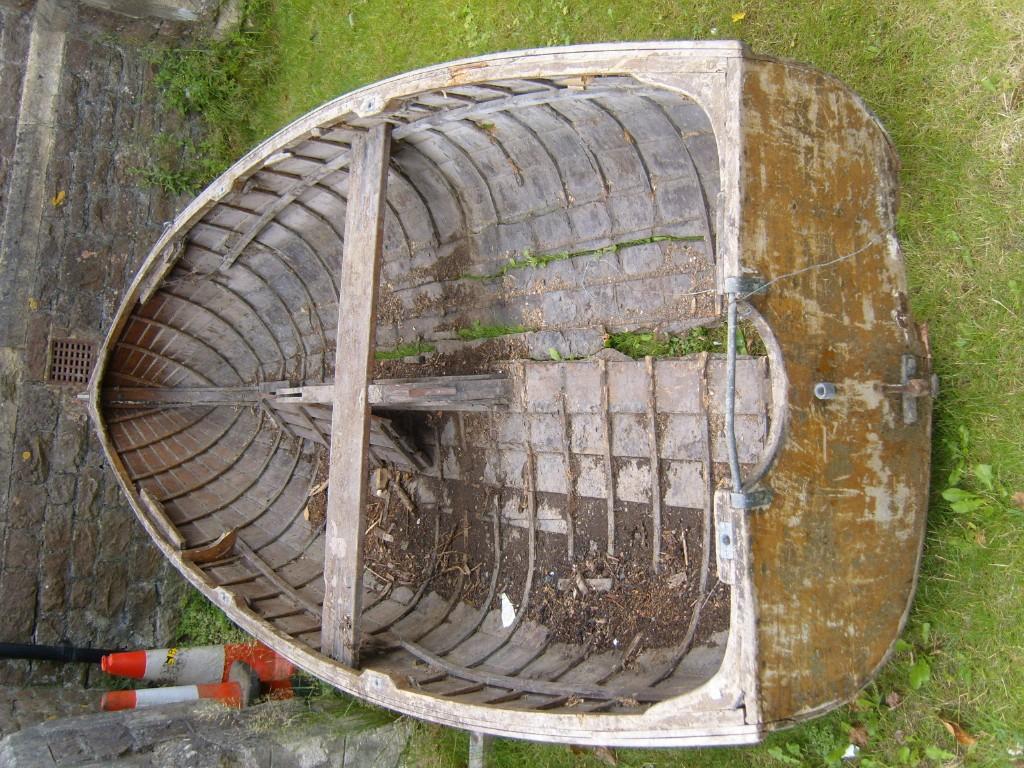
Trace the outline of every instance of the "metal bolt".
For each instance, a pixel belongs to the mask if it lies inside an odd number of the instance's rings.
[[[827,382],[819,382],[814,385],[814,394],[817,399],[822,400],[830,400],[835,398],[836,394],[836,387],[833,383]]]

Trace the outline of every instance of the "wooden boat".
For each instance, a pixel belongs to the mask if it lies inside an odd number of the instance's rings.
[[[319,107],[257,147],[196,198],[158,240],[120,307],[91,380],[90,411],[112,467],[147,533],[182,574],[239,625],[316,677],[367,701],[437,723],[500,736],[590,744],[668,746],[742,744],[848,701],[877,672],[903,627],[915,584],[925,525],[932,384],[927,337],[909,316],[903,263],[894,232],[898,163],[888,136],[860,100],[836,80],[810,68],[754,55],[738,42],[610,44],[497,54],[423,69],[355,91]],[[726,346],[635,360],[603,351],[608,333],[676,334],[725,323]]]

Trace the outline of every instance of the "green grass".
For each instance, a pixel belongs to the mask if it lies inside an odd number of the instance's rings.
[[[608,334],[604,345],[636,359],[647,357],[676,357],[704,352],[715,353],[724,353],[727,347],[728,331],[726,324],[710,327],[699,327],[691,329],[684,335],[670,334],[660,334],[653,331],[636,331]],[[742,320],[737,326],[737,352],[741,355],[766,355],[763,343],[751,324]]]
[[[829,765],[853,727],[863,727],[868,741],[859,763],[865,767],[954,763],[1004,767],[1012,764],[1007,751],[1024,742],[1024,607],[1021,515],[1007,495],[1024,490],[1024,358],[1024,41],[1024,10],[1018,0],[825,0],[677,1],[661,0],[525,0],[516,4],[457,0],[273,0],[265,33],[275,40],[273,73],[239,98],[247,113],[231,156],[325,100],[382,77],[456,57],[502,49],[608,40],[742,38],[757,51],[805,61],[835,74],[861,94],[892,134],[903,163],[899,233],[907,262],[912,309],[928,323],[943,390],[935,411],[934,490],[920,584],[904,646],[858,704],[770,738],[765,745],[750,749],[645,752],[619,751],[621,766],[742,766]],[[493,763],[498,766],[597,764],[564,748],[498,742]],[[423,727],[415,765],[464,765],[463,738],[451,732]],[[970,750],[956,743],[939,718],[961,722],[979,741]],[[902,699],[894,709],[883,702],[893,691]],[[741,10],[747,15],[734,24],[731,14]]]
[[[198,591],[190,588],[183,599],[174,636],[175,644],[188,646],[211,645],[248,640],[248,635],[230,621],[224,613]]]
[[[472,325],[458,329],[457,334],[460,339],[468,341],[495,338],[508,335],[527,333],[530,329],[520,325],[513,326],[496,324],[497,325],[483,325],[478,321],[474,321]]]
[[[149,141],[150,158],[146,166],[134,170],[142,183],[159,187],[171,194],[194,192],[218,175],[237,159],[238,149],[254,142],[263,128],[252,123],[251,96],[277,70],[275,36],[272,21],[270,0],[244,0],[240,25],[221,40],[202,40],[176,47],[153,49],[150,57],[155,69],[153,82],[163,106],[176,111],[184,117],[201,117],[205,131],[198,140],[184,132],[158,134]]]
[[[380,360],[394,360],[417,355],[430,353],[434,351],[435,347],[427,343],[421,342],[413,342],[400,345],[392,349],[377,349],[375,352],[375,359]]]

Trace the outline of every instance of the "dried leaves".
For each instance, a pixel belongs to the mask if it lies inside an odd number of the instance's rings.
[[[969,747],[977,744],[977,739],[956,722],[940,718],[940,720],[951,735],[953,735],[958,744]]]
[[[869,737],[867,729],[862,725],[855,725],[849,729],[849,743],[861,748],[867,747],[869,743]]]

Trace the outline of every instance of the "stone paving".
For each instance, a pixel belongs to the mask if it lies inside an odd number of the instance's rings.
[[[148,140],[159,131],[182,130],[180,118],[160,112],[151,93],[152,71],[142,47],[159,36],[180,34],[181,29],[167,22],[151,23],[112,15],[60,0],[39,0],[34,4],[0,0],[0,95],[10,108],[0,118],[0,183],[4,211],[0,239],[0,616],[0,642],[69,643],[94,647],[153,647],[169,639],[183,584],[155,550],[133,516],[103,458],[77,394],[84,386],[47,382],[49,341],[57,337],[99,342],[126,287],[148,249],[180,202],[140,185],[132,170],[145,164]],[[93,666],[1,661],[0,683],[15,685],[58,683],[83,686],[99,673]]]
[[[321,712],[298,700],[267,704],[235,712],[216,705],[178,705],[67,718],[30,727],[0,740],[0,765],[24,768],[156,768],[167,766],[182,768],[329,768],[391,768],[398,765],[412,729],[409,721],[400,720],[368,729],[357,717]]]

